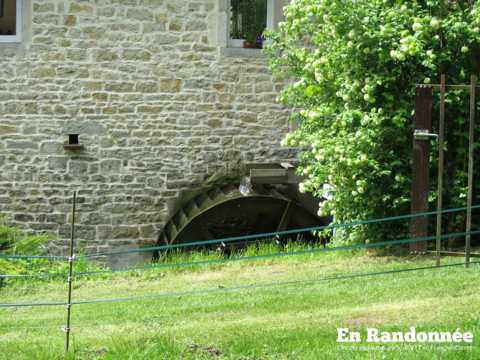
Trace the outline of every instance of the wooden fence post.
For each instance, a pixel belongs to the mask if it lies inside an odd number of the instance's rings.
[[[412,186],[412,193],[411,210],[412,214],[422,212],[428,211],[429,173],[430,137],[418,138],[414,136],[413,145],[413,163]],[[418,86],[416,89],[414,129],[430,133],[432,126],[432,88],[428,87]],[[428,235],[428,217],[419,217],[411,219],[410,230],[411,238],[424,237]],[[426,242],[418,242],[416,243],[411,243],[409,247],[411,251],[422,252],[426,250]]]

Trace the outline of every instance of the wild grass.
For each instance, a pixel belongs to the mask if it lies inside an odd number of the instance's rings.
[[[474,264],[469,270],[461,266],[345,278],[329,279],[346,275],[393,271],[434,265],[434,258],[427,256],[394,256],[371,251],[314,252],[288,256],[266,257],[279,251],[304,251],[312,246],[297,243],[287,244],[283,247],[271,243],[253,245],[232,256],[249,258],[228,262],[216,251],[184,252],[171,252],[153,268],[115,273],[90,274],[74,279],[73,301],[118,298],[126,301],[77,305],[73,306],[72,351],[67,358],[74,359],[422,359],[480,359],[480,290],[478,281],[480,266]],[[0,359],[63,359],[65,306],[0,308]],[[365,343],[341,345],[336,342],[336,328],[343,327],[363,331],[369,326],[388,330],[407,331],[411,326],[430,331],[473,331],[475,339],[473,346],[455,345],[375,345]],[[0,303],[51,301],[65,301],[67,293],[65,279],[51,279],[50,282],[13,282],[0,290]],[[444,258],[443,264],[461,262],[460,258]],[[187,266],[173,266],[179,263],[191,263]]]

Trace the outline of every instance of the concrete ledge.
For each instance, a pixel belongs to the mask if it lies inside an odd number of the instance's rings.
[[[264,58],[266,57],[264,53],[263,54],[262,49],[258,49],[238,48],[229,48],[221,47],[220,50],[220,54],[221,56],[230,57],[251,58]]]

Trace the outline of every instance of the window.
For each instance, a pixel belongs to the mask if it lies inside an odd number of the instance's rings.
[[[262,35],[266,28],[267,24],[267,0],[230,0],[230,25],[229,29],[230,35],[230,45],[236,47],[261,47],[262,43]]]
[[[261,48],[263,42],[262,35],[265,29],[274,29],[283,18],[283,7],[291,0],[226,0],[225,18],[226,22],[224,29],[226,37],[226,47]]]
[[[22,0],[0,0],[0,42],[8,42],[13,43],[21,41],[22,17]]]

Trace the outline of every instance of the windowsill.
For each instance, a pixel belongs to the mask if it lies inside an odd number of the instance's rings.
[[[220,50],[220,54],[221,56],[230,57],[253,58],[265,58],[265,54],[263,53],[262,49],[255,49],[236,47],[221,47]]]
[[[21,43],[21,38],[18,36],[14,36],[0,35],[0,44],[17,44]]]

